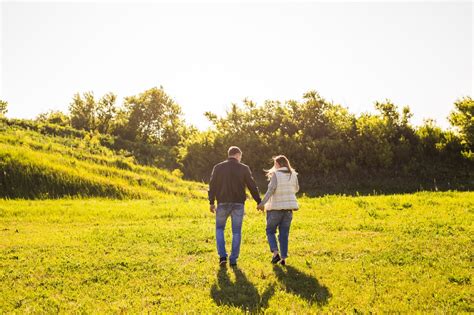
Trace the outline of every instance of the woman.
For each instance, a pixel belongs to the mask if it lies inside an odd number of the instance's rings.
[[[270,249],[273,254],[271,262],[275,264],[279,262],[285,266],[285,261],[288,256],[288,240],[290,227],[294,210],[298,210],[298,205],[296,195],[299,189],[297,174],[290,164],[289,160],[284,155],[280,155],[273,158],[274,162],[273,168],[267,171],[267,176],[270,180],[266,194],[262,201],[257,208],[260,210],[266,210],[267,215],[266,217],[267,221],[266,232]],[[281,253],[281,257],[278,246],[275,234],[278,227],[279,233],[278,237]]]

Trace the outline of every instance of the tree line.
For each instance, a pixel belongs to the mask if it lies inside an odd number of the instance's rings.
[[[108,93],[97,99],[92,92],[74,94],[69,107],[69,113],[53,111],[39,115],[36,119],[37,123],[55,124],[102,135],[103,144],[134,157],[140,163],[173,170],[192,180],[208,181],[212,166],[226,157],[226,150],[231,145],[238,145],[244,152],[243,161],[254,170],[254,175],[262,185],[265,180],[263,170],[271,167],[271,156],[285,153],[299,173],[303,191],[311,194],[340,193],[408,192],[423,189],[458,189],[469,190],[473,188],[474,152],[474,100],[469,96],[457,100],[449,117],[451,130],[443,130],[432,120],[428,119],[420,126],[413,126],[410,122],[412,114],[408,106],[400,108],[388,100],[374,103],[375,113],[352,114],[346,107],[328,101],[315,91],[306,92],[300,100],[275,101],[269,100],[260,105],[246,98],[241,104],[233,104],[222,117],[208,111],[205,115],[213,125],[206,130],[200,130],[186,123],[181,108],[162,88],[155,87],[133,96],[125,97],[122,104],[118,105],[116,94]],[[6,112],[7,103],[0,103],[0,115]]]

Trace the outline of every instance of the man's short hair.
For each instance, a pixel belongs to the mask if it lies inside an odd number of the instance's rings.
[[[235,146],[231,146],[228,150],[228,156],[233,156],[237,154],[242,154],[242,152],[239,147]]]

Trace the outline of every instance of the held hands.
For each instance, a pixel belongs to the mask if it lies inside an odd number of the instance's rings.
[[[257,206],[257,210],[262,211],[264,211],[264,204],[260,204]],[[210,212],[214,214],[216,209],[215,205],[210,205]]]

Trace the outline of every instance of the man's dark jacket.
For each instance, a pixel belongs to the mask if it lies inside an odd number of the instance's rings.
[[[248,187],[253,198],[257,203],[261,202],[260,194],[249,167],[234,158],[228,158],[228,159],[214,166],[211,176],[209,186],[209,190],[208,195],[211,206],[217,198],[217,203],[244,203],[246,199],[245,187]]]

